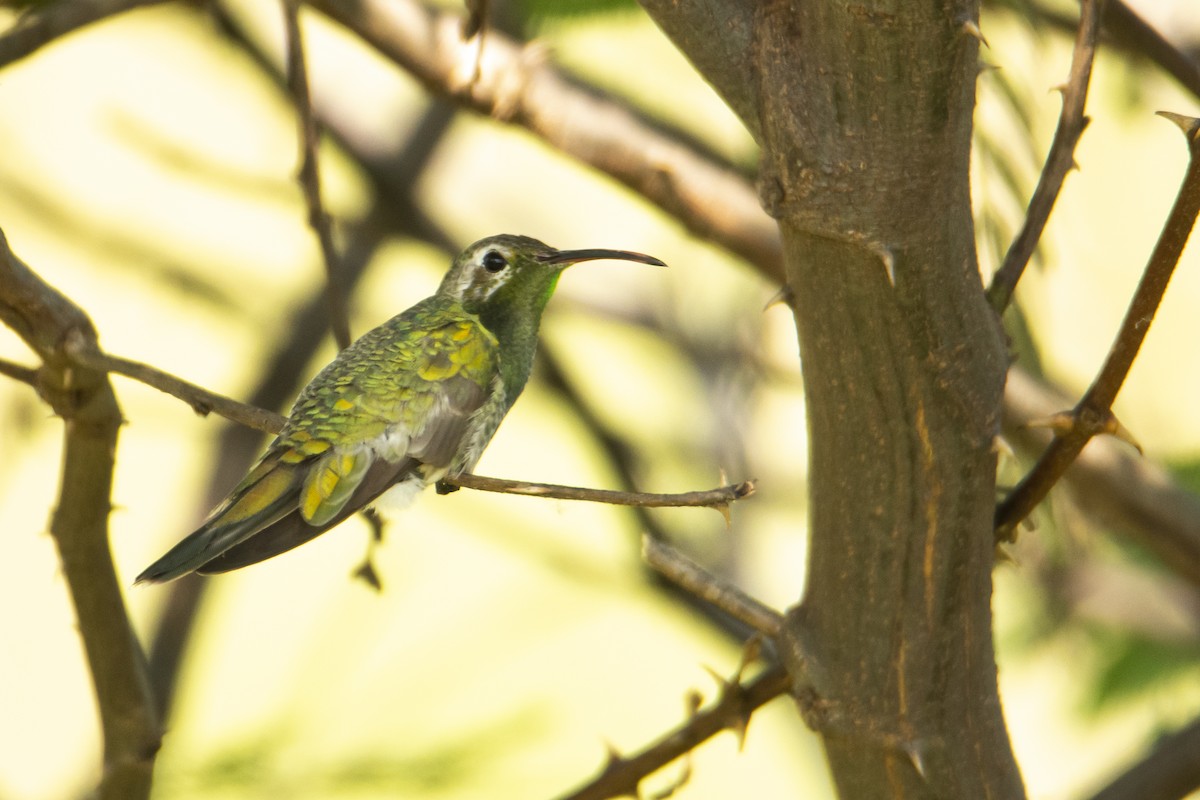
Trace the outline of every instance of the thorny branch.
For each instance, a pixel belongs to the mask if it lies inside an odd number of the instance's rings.
[[[281,0],[285,25],[287,51],[286,64],[286,81],[298,115],[301,149],[301,164],[297,177],[308,208],[308,221],[319,242],[326,274],[326,293],[334,337],[340,349],[348,347],[352,341],[345,294],[341,281],[338,256],[334,242],[330,218],[322,203],[318,155],[319,137],[311,99],[305,53],[299,21],[299,0]]]
[[[996,535],[999,540],[1011,539],[1016,525],[1030,513],[1058,481],[1093,435],[1117,432],[1118,426],[1111,407],[1143,342],[1200,210],[1200,120],[1159,112],[1180,126],[1188,140],[1189,164],[1182,185],[1107,358],[1095,380],[1071,413],[1071,425],[1056,436],[1033,469],[998,506],[995,518]]]
[[[1077,144],[1088,122],[1084,109],[1103,13],[1104,0],[1082,0],[1079,24],[1068,81],[1062,89],[1062,107],[1057,128],[1037,186],[1030,201],[1021,230],[1009,249],[988,290],[989,301],[999,314],[1009,305],[1016,286],[1041,237],[1067,174],[1075,166],[1074,153]]]
[[[642,780],[678,758],[686,754],[708,739],[726,729],[743,734],[752,713],[771,700],[787,692],[790,686],[790,678],[781,666],[773,664],[751,681],[743,683],[739,673],[728,681],[723,681],[718,699],[707,708],[696,710],[688,720],[636,754],[625,757],[611,751],[607,763],[593,780],[559,800],[602,800],[621,797],[639,797],[638,790]]]

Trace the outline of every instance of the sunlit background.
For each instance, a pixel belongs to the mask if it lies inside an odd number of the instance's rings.
[[[640,520],[622,508],[460,491],[444,497],[430,493],[392,521],[373,556],[383,592],[350,577],[368,552],[369,529],[357,518],[289,555],[208,582],[156,772],[156,798],[554,798],[599,771],[609,749],[640,748],[685,719],[688,691],[716,695],[707,667],[731,675],[740,645],[651,582],[639,561]],[[780,610],[799,599],[804,572],[806,435],[794,329],[785,307],[762,308],[776,289],[751,267],[693,237],[642,199],[514,129],[433,103],[415,82],[316,13],[304,14],[315,98],[343,127],[322,148],[324,192],[343,250],[368,258],[350,301],[357,335],[432,292],[449,261],[437,237],[456,248],[498,231],[533,235],[561,248],[612,247],[652,253],[672,265],[665,271],[624,263],[584,265],[567,272],[543,322],[543,364],[478,467],[481,474],[618,489],[621,458],[643,491],[688,491],[756,477],[758,495],[733,507],[731,527],[712,510],[656,511],[651,518],[698,558]],[[18,255],[90,315],[108,352],[152,364],[233,398],[251,399],[274,357],[297,333],[298,310],[319,300],[324,271],[297,186],[296,119],[276,74],[282,51],[277,3],[231,2],[204,7],[170,4],[130,13],[65,38],[0,73],[0,223]],[[1031,798],[1077,798],[1102,784],[1156,738],[1200,713],[1200,632],[1193,612],[1179,625],[1121,627],[1062,607],[1025,564],[1082,560],[1150,593],[1173,585],[1152,563],[1079,523],[1058,503],[997,572],[997,641],[1004,709]],[[1046,374],[1078,393],[1101,362],[1180,179],[1186,155],[1179,132],[1152,111],[1200,112],[1197,102],[1146,65],[1101,56],[1088,108],[1092,119],[1040,255],[1018,294]],[[62,427],[26,385],[0,380],[0,799],[77,797],[97,782],[100,744],[91,689],[47,521],[56,497]],[[538,36],[565,69],[630,101],[751,173],[755,149],[742,127],[643,14],[626,2],[515,5],[522,35]],[[1069,36],[998,11],[984,19],[986,71],[981,79],[975,180],[982,268],[992,269],[1012,236],[1054,128],[1071,49]],[[124,583],[192,528],[241,474],[212,475],[225,423],[138,383],[114,377],[124,416],[111,525],[113,555]],[[1192,248],[1116,408],[1150,455],[1198,476],[1200,369],[1200,264]],[[651,781],[664,788],[691,769],[682,799],[831,797],[819,745],[783,698],[756,714],[743,747],[727,732]],[[411,180],[418,219],[374,186],[363,162],[412,164],[414,131],[431,152]],[[127,600],[144,641],[155,632],[170,587],[128,587]],[[1200,38],[1188,0],[1145,2],[1147,16],[1175,36]],[[32,366],[34,357],[4,328],[0,356]],[[335,354],[329,338],[296,377],[301,384]]]

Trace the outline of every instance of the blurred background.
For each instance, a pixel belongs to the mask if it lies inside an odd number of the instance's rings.
[[[352,577],[369,551],[370,531],[358,518],[290,554],[227,576],[126,591],[137,632],[159,665],[181,657],[154,793],[161,798],[556,797],[593,776],[612,746],[623,752],[645,745],[685,718],[688,691],[716,694],[706,667],[731,675],[741,643],[652,580],[640,564],[640,532],[654,526],[699,560],[781,611],[800,598],[804,576],[806,435],[795,331],[786,306],[763,308],[778,288],[757,269],[695,237],[640,197],[516,129],[431,98],[414,80],[318,12],[302,13],[315,106],[327,131],[321,150],[325,202],[335,221],[356,336],[432,292],[456,250],[494,232],[530,234],[560,248],[609,247],[649,252],[670,264],[668,271],[608,262],[569,270],[547,312],[537,373],[477,468],[487,476],[675,493],[757,478],[758,494],[733,506],[731,525],[711,510],[634,511],[598,505],[469,492],[427,496],[390,521],[371,557],[383,591]],[[0,222],[15,252],[92,317],[106,351],[153,365],[232,397],[282,410],[335,350],[325,328],[322,263],[297,184],[297,125],[280,73],[283,48],[278,4],[246,1],[149,6],[77,32],[0,71]],[[1200,713],[1200,595],[1057,494],[996,572],[996,635],[1004,708],[1029,792],[1033,798],[1083,798],[1156,739]],[[1153,110],[1198,114],[1197,100],[1145,62],[1102,50],[1087,108],[1092,119],[1032,270],[1021,286],[1014,342],[1021,364],[1077,395],[1101,363],[1181,177],[1187,154],[1177,130]],[[0,378],[0,800],[77,797],[97,782],[100,745],[92,692],[47,522],[57,490],[61,425],[27,386]],[[555,63],[750,177],[757,156],[748,134],[634,3],[621,0],[493,3],[499,28],[541,42]],[[113,376],[124,417],[111,522],[113,555],[124,583],[197,524],[239,477],[264,440],[135,382]],[[978,113],[974,183],[982,270],[990,275],[1017,229],[1056,121],[1074,33],[1028,7],[988,6]],[[1199,262],[1191,248],[1115,410],[1148,453],[1187,485],[1200,482]],[[681,798],[831,797],[819,746],[784,698],[756,713],[743,749],[726,733],[696,751]],[[1138,9],[1179,44],[1200,44],[1200,25],[1188,0],[1145,0]],[[32,366],[34,358],[8,329],[0,330],[0,357]],[[1001,482],[1012,483],[1029,464],[1006,460]],[[650,782],[664,788],[680,776],[678,763]],[[15,25],[19,11],[0,8],[2,25]]]

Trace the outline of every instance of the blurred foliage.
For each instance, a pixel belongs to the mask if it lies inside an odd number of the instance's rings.
[[[587,778],[602,762],[601,740],[640,746],[683,718],[681,697],[705,683],[701,663],[723,669],[737,660],[738,642],[657,590],[638,564],[638,538],[646,522],[629,511],[460,493],[428,499],[388,525],[376,566],[386,588],[378,598],[345,578],[360,560],[365,535],[354,523],[254,572],[211,581],[160,764],[160,797],[541,796]],[[416,84],[308,13],[315,96],[335,99],[349,131],[324,143],[325,194],[347,248],[362,246],[370,263],[353,297],[354,330],[363,331],[429,292],[445,267],[445,250],[500,230],[536,235],[561,246],[615,246],[654,252],[672,269],[641,274],[600,268],[571,270],[544,321],[545,353],[562,367],[554,381],[544,361],[480,470],[510,477],[616,487],[627,473],[641,490],[706,489],[720,481],[758,478],[759,495],[734,507],[732,528],[711,511],[654,511],[648,518],[735,582],[782,609],[799,597],[805,560],[805,427],[793,324],[784,308],[761,309],[774,288],[747,266],[681,232],[676,222],[522,133],[460,112],[429,143],[430,158],[411,181],[422,228],[372,172],[402,166],[415,121],[430,108]],[[5,74],[0,82],[0,223],[29,262],[94,315],[104,344],[231,395],[251,397],[268,366],[296,335],[294,319],[319,294],[321,270],[294,184],[295,128],[274,64],[271,3],[189,4],[138,12],[62,41]],[[1090,779],[1091,742],[1082,733],[1070,757],[1038,769],[1044,740],[1068,741],[1085,725],[1089,734],[1119,731],[1125,760],[1166,721],[1163,689],[1187,683],[1200,661],[1195,639],[1152,637],[1142,628],[1085,613],[1075,590],[1084,569],[1173,588],[1159,566],[1127,546],[1114,546],[1058,493],[1015,549],[1016,566],[998,567],[998,657],[1015,742],[1034,793],[1068,764],[1076,787]],[[41,531],[53,498],[56,424],[28,388],[0,381],[0,572],[5,607],[39,608],[0,620],[0,638],[21,644],[0,664],[0,797],[43,797],[90,784],[95,733],[80,722],[79,708],[91,706],[53,554]],[[1111,130],[1178,102],[1141,65],[1104,61],[1089,106],[1096,118],[1039,253],[1034,273],[1005,322],[1021,365],[1078,388],[1106,345],[1163,200],[1086,182],[1163,145],[1089,149]],[[729,163],[750,164],[755,154],[746,134],[629,0],[524,0],[498,5],[504,27],[538,33],[573,72],[647,110]],[[1070,33],[989,8],[973,171],[981,265],[995,269],[1018,227],[1054,125]],[[116,383],[129,424],[122,438],[112,549],[126,576],[184,532],[236,476],[211,473],[222,423],[123,379]],[[786,703],[756,717],[744,755],[727,738],[699,752],[687,798],[828,796],[818,750]],[[1195,396],[1175,362],[1136,373],[1120,413],[1139,432],[1149,428],[1151,454],[1176,457],[1178,475],[1200,491],[1200,434],[1178,408]],[[1033,695],[1009,676],[1049,661],[1039,674],[1066,680],[1050,701]],[[148,637],[163,609],[158,590],[130,592],[139,632]],[[1170,192],[1177,178],[1162,162],[1136,167]],[[293,372],[302,381],[333,354],[328,344]],[[0,331],[0,355],[27,362],[28,355]],[[1200,698],[1181,690],[1173,715],[1200,709]],[[1197,294],[1182,274],[1175,289],[1186,306]]]

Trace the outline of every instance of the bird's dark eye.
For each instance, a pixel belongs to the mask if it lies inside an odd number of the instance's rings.
[[[506,258],[499,252],[494,250],[490,250],[482,257],[482,266],[490,272],[496,273],[506,268],[508,265]]]

